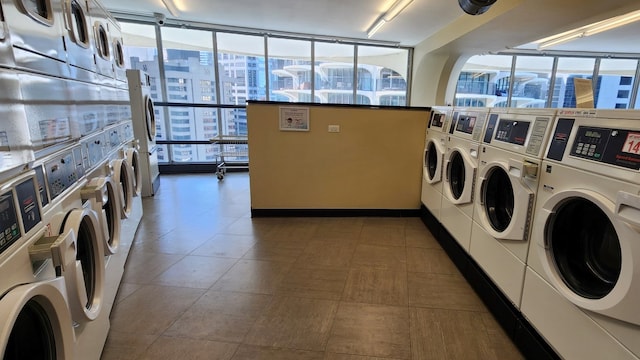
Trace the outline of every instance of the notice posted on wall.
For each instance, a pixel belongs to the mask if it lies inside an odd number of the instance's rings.
[[[282,131],[309,131],[309,107],[280,107],[279,128]]]

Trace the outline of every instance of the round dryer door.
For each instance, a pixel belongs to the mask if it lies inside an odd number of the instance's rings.
[[[117,253],[121,234],[121,216],[122,207],[120,201],[120,196],[119,185],[110,177],[99,177],[91,180],[82,190],[82,199],[90,202],[92,208],[99,216],[105,246],[104,250],[106,255],[111,255]]]
[[[132,171],[133,175],[133,196],[138,196],[141,194],[142,186],[142,175],[139,161],[139,153],[137,149],[131,148],[126,150],[125,155],[125,160],[128,165]]]
[[[0,318],[3,319],[0,325],[0,358],[7,360],[40,359],[69,359],[73,357],[74,343],[73,326],[64,296],[64,281],[61,277],[56,279],[19,286],[14,288],[0,299]]]
[[[84,48],[89,48],[90,44],[88,28],[87,18],[82,6],[77,0],[67,1],[65,2],[67,22],[71,24],[71,28],[69,33],[74,43]]]
[[[511,240],[528,240],[529,225],[532,214],[534,195],[531,189],[524,185],[521,180],[522,172],[518,167],[522,167],[522,163],[510,164],[498,162],[491,162],[480,171],[479,182],[480,186],[479,191],[480,210],[478,212],[478,216],[485,230],[495,238]]]
[[[144,99],[145,105],[145,117],[148,139],[151,141],[155,141],[156,135],[156,126],[155,111],[154,107],[153,102],[149,95],[145,95]]]
[[[51,248],[55,264],[64,278],[68,296],[69,306],[74,322],[95,320],[100,314],[105,284],[104,240],[101,235],[99,221],[95,211],[88,208],[70,210],[66,217],[62,229],[61,234]]]
[[[430,139],[427,143],[424,155],[424,170],[423,174],[424,178],[428,183],[433,184],[442,181],[442,172],[444,156],[444,150],[442,146],[434,139]]]
[[[636,324],[640,324],[640,314],[637,310],[637,305],[640,301],[640,295],[637,259],[640,254],[640,227],[636,220],[628,221],[625,211],[629,209],[620,198],[626,196],[634,198],[636,211],[640,202],[637,195],[618,193],[618,207],[614,202],[598,193],[587,190],[571,190],[554,194],[544,205],[541,212],[545,225],[543,266],[554,286],[567,298],[580,307]],[[631,212],[634,217],[637,213]]]
[[[444,186],[445,192],[450,200],[455,204],[463,204],[472,202],[473,184],[476,169],[468,155],[458,149],[455,149],[450,152],[446,162],[446,179],[447,185]]]
[[[117,184],[120,192],[121,218],[124,219],[129,217],[132,211],[133,205],[133,195],[135,191],[133,183],[134,179],[134,174],[132,169],[124,159],[119,159],[112,162],[113,173],[113,177]]]

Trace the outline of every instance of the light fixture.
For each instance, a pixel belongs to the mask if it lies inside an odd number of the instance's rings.
[[[383,19],[387,22],[391,21],[410,4],[414,1],[412,0],[397,0],[383,15]]]
[[[640,10],[631,12],[621,16],[615,17],[599,22],[570,31],[559,34],[536,41],[538,44],[538,50],[542,50],[554,46],[561,44],[580,38],[593,35],[629,24],[636,21],[640,20]]]
[[[175,17],[179,17],[180,16],[180,12],[173,1],[174,0],[161,0],[164,5],[169,12]]]
[[[385,12],[371,25],[367,31],[367,37],[370,38],[386,23],[392,20],[410,4],[414,1],[412,0],[398,0]]]
[[[386,20],[382,17],[380,17],[367,31],[367,37],[370,38],[386,23]]]

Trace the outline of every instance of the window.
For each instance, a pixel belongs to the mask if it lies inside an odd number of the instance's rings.
[[[620,85],[632,85],[633,81],[633,77],[627,76],[622,76],[620,79]]]
[[[320,98],[320,102],[325,103],[354,104],[353,94],[354,84],[354,57],[355,49],[353,45],[330,43],[316,42],[315,47],[316,65],[314,68],[314,75],[319,78],[320,83],[316,83],[316,89],[315,94]]]
[[[456,97],[455,103],[459,106],[485,106],[489,107],[500,106],[504,106],[509,98],[510,79],[513,56],[503,55],[482,55],[471,57],[463,67],[458,80],[455,97]]]
[[[619,90],[617,96],[618,99],[628,99],[630,94],[630,91],[628,90]]]

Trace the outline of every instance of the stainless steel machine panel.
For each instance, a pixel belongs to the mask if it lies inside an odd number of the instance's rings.
[[[69,150],[53,158],[45,163],[45,169],[47,177],[47,185],[52,199],[54,199],[76,183],[84,174],[84,170],[81,159],[79,162],[74,159],[74,151]]]
[[[31,144],[29,129],[25,109],[23,104],[18,73],[14,71],[0,68],[0,108],[0,145],[0,177],[11,176],[11,174],[6,174],[12,169],[18,168],[33,161],[35,157]]]
[[[66,53],[63,38],[63,16],[61,0],[1,0],[2,8],[13,48],[16,67],[23,68],[57,76],[69,77],[69,72],[66,60]]]
[[[15,60],[13,54],[10,38],[1,5],[0,6],[0,66],[8,67],[11,68],[15,66]]]
[[[105,124],[104,106],[102,102],[99,85],[77,81],[68,81],[67,85],[70,95],[73,100],[74,111],[72,113],[72,131],[75,137],[83,137],[101,130]]]
[[[95,59],[97,70],[99,83],[107,85],[115,85],[111,38],[109,32],[109,26],[108,22],[109,14],[97,0],[88,0],[92,37],[91,37],[96,54]]]

